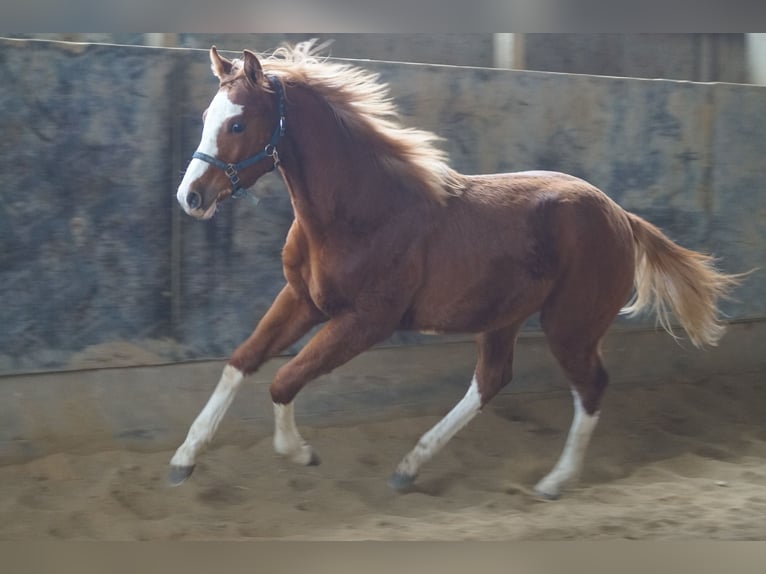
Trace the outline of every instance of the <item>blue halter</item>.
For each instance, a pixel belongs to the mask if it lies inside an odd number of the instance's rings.
[[[280,163],[276,147],[285,132],[286,123],[285,118],[285,104],[284,91],[281,83],[276,77],[269,75],[268,80],[278,95],[279,122],[268,143],[261,152],[237,163],[228,163],[199,151],[195,151],[192,157],[206,162],[224,171],[232,185],[232,198],[238,198],[245,195],[246,189],[240,186],[239,171],[270,157],[274,161],[273,165],[268,171],[274,170]]]

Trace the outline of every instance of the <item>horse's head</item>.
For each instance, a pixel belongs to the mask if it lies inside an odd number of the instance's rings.
[[[264,74],[260,63],[255,53],[245,50],[243,59],[231,61],[221,56],[214,46],[209,50],[213,72],[220,82],[219,90],[203,115],[203,129],[200,143],[187,169],[177,192],[177,199],[187,213],[197,218],[208,219],[214,215],[219,202],[231,196],[237,196],[254,184],[259,177],[273,169],[278,162],[276,146],[284,130],[284,96],[279,81]]]

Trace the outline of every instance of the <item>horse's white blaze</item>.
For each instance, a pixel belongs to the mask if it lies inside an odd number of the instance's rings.
[[[421,465],[432,458],[452,437],[475,417],[481,411],[481,397],[475,375],[466,394],[450,412],[438,423],[434,427],[421,437],[414,449],[406,455],[397,468],[396,473],[412,477],[416,475]]]
[[[598,420],[599,412],[589,416],[583,407],[579,395],[573,391],[574,405],[574,415],[571,427],[562,454],[551,472],[536,485],[536,490],[543,495],[552,496],[558,496],[565,485],[578,477],[582,469],[586,450]]]
[[[227,91],[219,91],[211,102],[206,115],[198,151],[217,158],[218,150],[218,136],[221,129],[227,120],[242,113],[243,106],[232,102],[229,98]],[[186,200],[187,194],[196,180],[203,176],[207,169],[212,167],[207,163],[194,157],[189,164],[177,192],[177,200],[186,212],[190,212]]]
[[[273,442],[275,451],[280,454],[287,457],[294,462],[305,465],[309,464],[312,458],[312,449],[304,440],[298,431],[294,417],[294,403],[290,403],[282,405],[274,403],[275,427],[275,432]]]
[[[191,426],[184,442],[178,449],[171,460],[171,465],[184,467],[193,466],[197,455],[207,443],[209,443],[218,427],[226,411],[232,402],[243,380],[244,376],[242,372],[228,364],[224,369],[221,377],[213,393],[205,406]]]

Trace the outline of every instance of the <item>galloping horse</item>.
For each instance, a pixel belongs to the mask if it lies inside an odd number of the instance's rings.
[[[652,310],[669,333],[671,316],[675,316],[695,346],[715,345],[725,329],[718,317],[717,300],[737,284],[738,276],[717,272],[710,256],[679,247],[652,224],[624,210],[593,185],[564,173],[536,171],[485,175],[463,175],[450,168],[434,134],[401,126],[387,88],[374,74],[343,63],[318,59],[310,42],[280,49],[261,59],[245,49],[242,59],[227,60],[212,46],[209,59],[221,86],[205,113],[201,141],[177,191],[177,200],[189,215],[202,219],[213,217],[220,202],[243,193],[263,175],[277,167],[287,186],[295,216],[282,253],[286,283],[251,335],[230,358],[213,393],[171,460],[170,482],[178,485],[192,473],[198,453],[210,441],[244,378],[317,325],[324,324],[304,348],[278,371],[270,387],[275,417],[274,450],[301,465],[319,464],[318,454],[300,435],[294,420],[294,399],[302,387],[400,330],[477,334],[478,362],[465,397],[405,455],[389,482],[396,490],[410,487],[422,466],[511,380],[515,341],[525,320],[537,311],[551,351],[571,382],[575,417],[556,467],[535,486],[537,494],[554,499],[580,472],[608,378],[600,353],[600,341],[617,314]]]

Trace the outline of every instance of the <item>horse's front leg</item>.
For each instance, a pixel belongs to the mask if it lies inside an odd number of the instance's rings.
[[[395,328],[388,317],[382,320],[375,320],[355,314],[349,314],[331,319],[296,356],[278,371],[270,387],[271,396],[274,404],[275,423],[274,447],[276,452],[300,464],[319,464],[319,458],[315,450],[303,440],[295,424],[293,402],[300,389],[312,380],[331,371],[392,334]]]
[[[245,376],[253,373],[268,359],[286,348],[326,318],[310,301],[299,296],[288,284],[279,294],[252,334],[234,353],[225,367],[216,388],[205,406],[192,424],[185,440],[172,457],[169,478],[170,482],[175,485],[182,483],[193,471],[197,455],[212,439],[226,411],[230,405]]]

